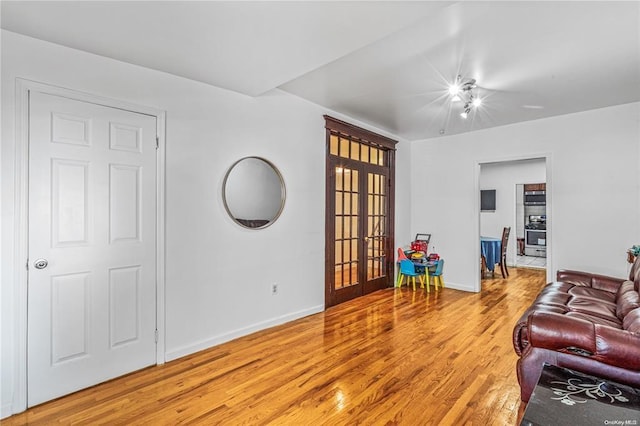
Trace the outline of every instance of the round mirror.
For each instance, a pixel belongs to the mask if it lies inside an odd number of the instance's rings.
[[[285,199],[285,186],[281,175],[277,168],[268,160],[258,157],[245,157],[234,163],[226,173],[223,184],[223,199],[226,210],[232,219],[241,226],[252,229],[260,229],[268,226],[276,220],[283,210]]]

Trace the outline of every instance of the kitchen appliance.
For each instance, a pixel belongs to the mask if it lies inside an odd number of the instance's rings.
[[[525,255],[541,257],[546,257],[546,215],[528,215],[528,222],[525,226]]]
[[[533,229],[546,230],[546,215],[529,215],[528,218],[526,226],[525,224],[525,229]]]
[[[537,205],[539,206],[546,205],[546,190],[539,190],[535,191],[524,191],[524,205],[533,206]]]

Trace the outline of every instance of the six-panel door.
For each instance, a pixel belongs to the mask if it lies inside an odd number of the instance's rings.
[[[156,354],[156,117],[36,92],[29,92],[29,218],[28,327],[28,405],[32,406],[156,363]]]

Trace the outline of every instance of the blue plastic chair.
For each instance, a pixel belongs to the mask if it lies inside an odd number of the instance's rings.
[[[413,285],[413,291],[417,290],[416,289],[416,282],[415,277],[418,276],[422,287],[424,287],[423,274],[418,273],[416,272],[414,263],[411,260],[405,259],[400,261],[400,272],[398,282],[398,287],[401,287],[404,277],[411,277]],[[408,284],[408,278],[407,280],[407,286]]]
[[[442,275],[444,263],[444,259],[439,259],[436,263],[434,272],[429,272],[427,280],[427,291],[429,291],[430,281],[430,277],[434,277],[433,281],[435,289],[438,290],[438,282],[441,288],[444,288],[444,281]]]

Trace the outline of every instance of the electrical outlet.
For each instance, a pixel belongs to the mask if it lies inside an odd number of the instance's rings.
[[[271,291],[272,295],[274,295],[278,294],[278,284],[273,283],[271,287]]]

